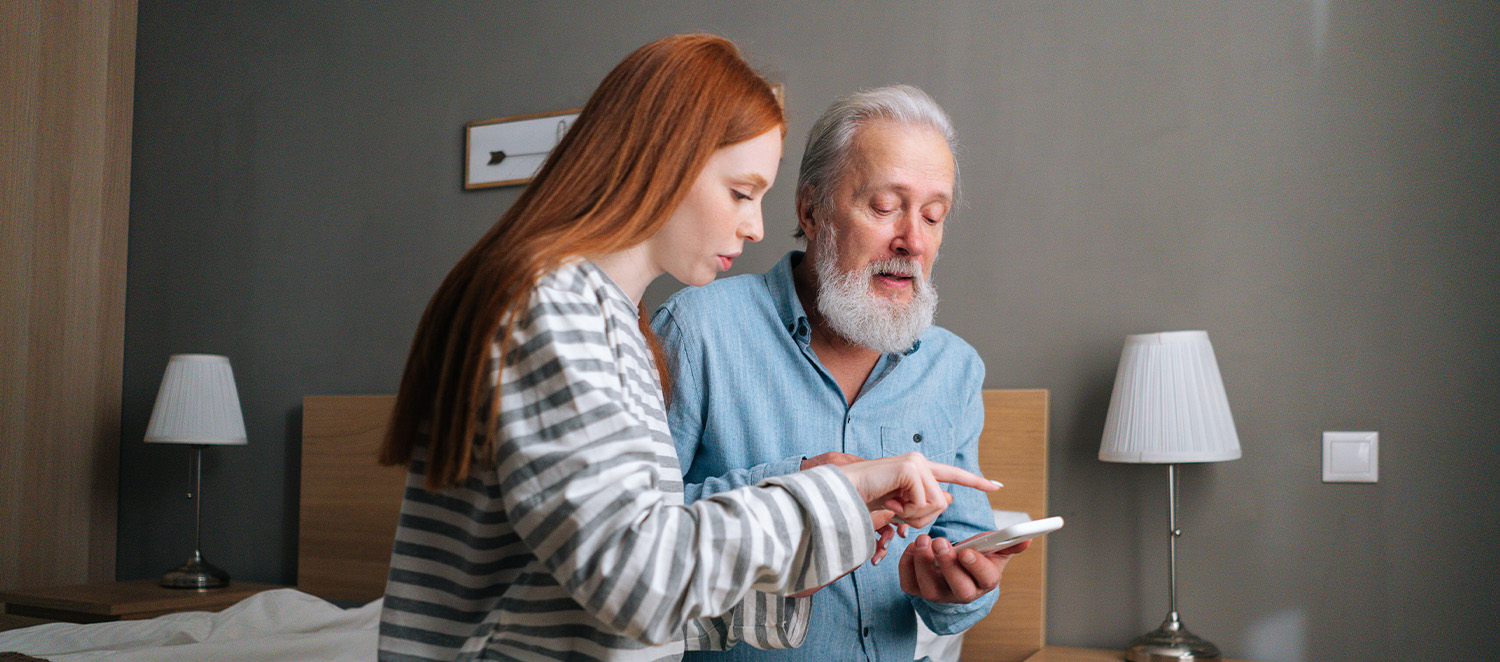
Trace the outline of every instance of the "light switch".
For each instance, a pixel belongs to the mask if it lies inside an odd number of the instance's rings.
[[[1378,482],[1378,432],[1334,432],[1324,431],[1323,436],[1323,482]]]

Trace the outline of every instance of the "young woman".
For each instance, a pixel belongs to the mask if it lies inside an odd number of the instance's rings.
[[[679,470],[662,403],[663,362],[638,303],[648,284],[664,272],[689,285],[707,284],[762,232],[760,201],[776,175],[785,121],[769,88],[725,39],[684,34],[652,42],[629,56],[608,75],[518,201],[451,271],[423,314],[409,357],[381,461],[411,466],[381,619],[380,654],[386,660],[516,659],[673,660],[688,645],[704,646],[724,624],[701,620],[731,611],[755,591],[782,596],[825,584],[870,558],[875,549],[870,511],[883,508],[917,526],[930,522],[950,501],[937,480],[993,490],[988,480],[914,455],[808,470],[683,506]]]

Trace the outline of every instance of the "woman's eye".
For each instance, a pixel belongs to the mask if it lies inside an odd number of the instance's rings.
[[[750,195],[738,190],[731,189],[732,199],[739,201],[748,201],[753,199]]]

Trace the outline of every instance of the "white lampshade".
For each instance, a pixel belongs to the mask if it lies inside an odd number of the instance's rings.
[[[1212,347],[1206,331],[1181,331],[1128,336],[1124,346],[1107,415],[1099,457],[1102,461],[1135,463],[1178,463],[1230,461],[1241,457],[1238,438]]]
[[[239,445],[247,443],[246,430],[229,360],[225,356],[197,354],[178,354],[170,357],[155,403],[145,436],[145,442],[208,445]]]

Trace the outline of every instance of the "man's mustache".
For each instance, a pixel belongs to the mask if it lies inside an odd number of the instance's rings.
[[[923,279],[920,262],[913,258],[891,257],[870,263],[866,268],[866,275],[873,276],[881,273],[913,278],[919,285]]]

